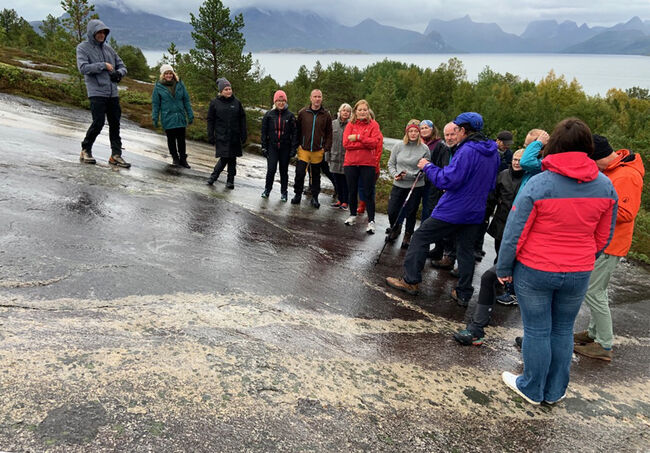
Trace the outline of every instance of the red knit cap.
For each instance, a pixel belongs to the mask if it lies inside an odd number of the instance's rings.
[[[273,100],[274,104],[277,100],[281,99],[285,99],[283,100],[287,101],[287,97],[286,93],[282,90],[277,90],[274,95],[273,98]]]

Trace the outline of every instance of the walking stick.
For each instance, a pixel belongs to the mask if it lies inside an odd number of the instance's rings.
[[[399,219],[401,218],[404,211],[410,199],[414,189],[416,185],[423,173],[421,169],[416,175],[415,181],[414,181],[406,198],[399,212],[395,222],[391,228],[384,242],[384,244],[379,254],[375,263],[375,267],[379,262],[381,257],[388,243],[388,238],[393,232],[400,224]]]

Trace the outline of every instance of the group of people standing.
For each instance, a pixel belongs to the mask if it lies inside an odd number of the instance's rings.
[[[468,325],[453,336],[462,345],[481,345],[496,296],[496,286],[512,285],[521,310],[524,334],[516,340],[522,351],[525,370],[519,375],[504,371],[502,378],[505,384],[531,404],[555,404],[566,397],[572,353],[611,362],[613,334],[606,288],[619,260],[630,248],[635,217],[640,207],[644,170],[641,157],[625,149],[614,151],[604,137],[592,133],[587,124],[576,118],[568,118],[558,123],[551,134],[539,129],[531,130],[525,140],[525,148],[512,153],[510,166],[503,168],[504,140],[493,141],[481,134],[484,119],[474,111],[460,114],[449,126],[455,130],[449,163],[445,166],[423,157],[417,164],[433,187],[445,191],[413,236],[404,260],[404,276],[386,278],[387,285],[410,294],[418,294],[424,266],[431,244],[453,237],[458,264],[459,282],[450,297],[467,308],[465,319]],[[497,257],[494,266],[483,274],[477,303],[470,304],[476,244],[497,204],[495,217],[487,229],[495,238]],[[574,323],[583,300],[591,310],[589,330],[573,333]],[[512,134],[503,132],[498,135],[510,141]]]
[[[520,303],[524,334],[520,342],[525,366],[521,375],[504,372],[502,378],[506,385],[531,404],[555,404],[566,397],[572,351],[596,359],[612,361],[613,330],[606,287],[620,260],[630,250],[635,218],[640,206],[644,169],[640,156],[627,149],[613,150],[605,137],[593,134],[585,122],[571,117],[558,123],[551,134],[537,128],[528,132],[523,148],[512,153],[513,134],[506,130],[499,133],[495,142],[483,134],[484,120],[477,112],[463,112],[443,128],[444,140],[431,120],[411,120],[405,126],[403,139],[392,148],[387,170],[393,181],[388,207],[387,241],[393,241],[401,234],[402,222],[407,221],[402,247],[407,248],[401,277],[386,277],[386,285],[413,295],[418,294],[427,257],[438,268],[458,260],[458,282],[450,297],[466,308],[466,327],[453,336],[462,345],[481,345],[498,286],[505,286],[507,295]],[[279,167],[281,201],[288,201],[288,166],[291,158],[297,157],[293,204],[300,204],[309,174],[312,207],[319,208],[320,171],[332,179],[338,200],[332,206],[350,210],[345,225],[354,225],[362,208],[357,203],[361,196],[368,214],[367,233],[375,233],[375,190],[384,139],[368,102],[362,99],[352,106],[342,103],[334,120],[324,106],[322,92],[316,88],[310,94],[310,104],[294,115],[289,109],[287,95],[280,89],[273,95],[273,107],[262,118],[262,153],[267,159],[267,174],[262,198],[269,198]],[[95,164],[91,148],[108,117],[112,165],[127,168],[131,165],[122,159],[119,132],[120,109],[117,85],[127,70],[117,53],[105,42],[110,30],[98,19],[88,22],[88,37],[77,49],[77,66],[85,78],[93,120],[83,141],[80,161]],[[226,188],[233,190],[237,159],[247,138],[246,114],[228,79],[217,79],[218,95],[210,104],[207,117],[209,139],[219,160],[207,182],[211,186],[225,169],[227,174]],[[174,164],[188,168],[184,130],[194,117],[187,90],[170,65],[162,65],[152,96],[152,121],[163,126]],[[497,256],[494,266],[483,274],[477,303],[472,304],[474,268],[486,231],[494,237]],[[573,333],[574,322],[584,299],[592,311],[588,330]],[[420,202],[422,206],[422,221],[415,231]]]

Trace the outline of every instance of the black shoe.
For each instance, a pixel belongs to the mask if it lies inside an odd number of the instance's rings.
[[[311,206],[315,208],[315,209],[319,209],[320,205],[319,201],[317,196],[313,197],[312,197],[310,201]]]
[[[286,192],[285,192],[281,194],[281,199],[280,197],[281,202],[287,202],[288,196]]]
[[[519,336],[518,335],[515,339],[515,344],[517,348],[521,349],[523,341],[523,337]]]
[[[457,266],[450,271],[450,275],[455,278],[459,278],[459,271]]]
[[[190,169],[191,167],[187,162],[186,160],[180,160],[179,164],[180,166],[185,168]]]
[[[291,200],[291,204],[295,204],[294,205],[300,204],[301,200],[301,194],[295,194],[295,195]]]
[[[225,187],[226,189],[230,189],[231,190],[235,188],[234,183],[229,181],[229,182],[226,183]]]
[[[270,191],[264,190],[261,195],[261,197],[266,199],[269,198]]]
[[[211,178],[209,178],[206,182],[206,183],[208,186],[212,186],[214,184],[215,180]]]
[[[172,166],[180,166],[180,160],[177,158],[173,158],[172,161]]]

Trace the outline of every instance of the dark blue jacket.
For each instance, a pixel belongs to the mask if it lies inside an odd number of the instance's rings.
[[[497,172],[500,162],[500,158],[496,143],[479,134],[474,134],[460,144],[448,166],[441,168],[431,163],[427,164],[424,168],[425,174],[435,187],[445,191],[432,213],[431,217],[451,224],[481,224],[484,220],[488,193],[495,188]]]

